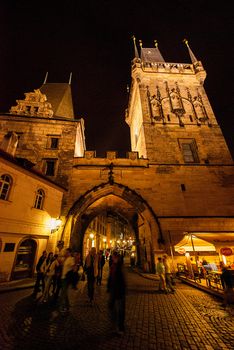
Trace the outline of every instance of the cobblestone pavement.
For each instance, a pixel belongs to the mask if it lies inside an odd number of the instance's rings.
[[[63,315],[59,312],[58,307],[45,304],[40,304],[30,296],[32,290],[28,289],[5,293],[0,295],[0,317],[1,321],[0,336],[0,350],[32,350],[37,349],[44,350],[51,349],[55,350],[78,349],[111,349],[157,349],[161,350],[180,349],[204,349],[208,350],[229,349],[234,349],[234,317],[232,308],[223,309],[220,300],[199,290],[179,282],[176,284],[176,294],[160,294],[156,291],[158,282],[144,278],[136,273],[127,270],[128,289],[126,307],[126,333],[122,336],[113,335],[108,315],[106,285],[106,278],[107,271],[105,271],[103,285],[96,288],[96,297],[94,306],[90,306],[87,302],[86,289],[83,294],[79,291],[70,290],[71,309],[69,313]]]

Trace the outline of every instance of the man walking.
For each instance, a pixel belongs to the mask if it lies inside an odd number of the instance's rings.
[[[156,271],[159,276],[160,279],[159,284],[159,291],[167,292],[166,291],[168,290],[166,290],[165,273],[165,268],[161,257],[159,257],[158,260],[158,262],[156,266]]]
[[[44,278],[44,274],[41,268],[47,256],[47,252],[45,251],[44,250],[36,266],[37,275],[36,282],[34,287],[33,296],[36,297],[38,292],[40,291],[40,281],[42,284],[42,292],[44,292],[45,286]]]
[[[68,288],[72,281],[68,276],[70,276],[68,274],[73,271],[73,270],[75,263],[74,257],[72,257],[72,252],[70,248],[66,248],[64,256],[64,260],[62,264],[61,284],[61,292],[60,299],[61,311],[64,312],[69,310],[69,306],[68,292]]]
[[[163,262],[165,269],[165,277],[166,287],[167,291],[169,291],[173,293],[175,292],[175,289],[172,284],[171,277],[171,270],[167,257],[167,255],[163,255]]]

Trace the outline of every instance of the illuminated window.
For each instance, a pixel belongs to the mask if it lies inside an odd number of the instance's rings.
[[[196,141],[193,139],[179,139],[179,142],[180,148],[182,152],[185,164],[186,163],[199,163],[199,159],[198,157]]]
[[[35,203],[34,204],[34,208],[39,209],[43,209],[43,207],[45,195],[44,191],[42,189],[38,189],[36,195]]]
[[[9,175],[5,174],[2,174],[0,178],[0,199],[4,200],[8,200],[11,186],[12,184],[12,179]]]

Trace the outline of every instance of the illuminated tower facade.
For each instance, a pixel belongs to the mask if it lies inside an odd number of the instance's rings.
[[[206,73],[201,62],[197,60],[189,46],[187,40],[185,40],[191,60],[191,64],[165,62],[155,41],[155,48],[143,48],[141,41],[140,56],[134,40],[135,48],[135,57],[132,62],[132,82],[128,108],[126,112],[126,121],[130,127],[131,145],[132,151],[138,151],[140,157],[148,158],[150,162],[158,164],[179,164],[183,163],[212,164],[226,164],[233,161],[220,128],[216,119],[205,90],[204,85]]]

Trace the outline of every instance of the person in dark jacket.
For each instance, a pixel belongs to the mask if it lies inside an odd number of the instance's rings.
[[[234,274],[233,270],[229,269],[228,267],[224,265],[222,269],[221,280],[222,285],[224,290],[224,297],[223,306],[226,306],[234,301],[234,295],[233,291],[234,283]]]
[[[101,249],[98,254],[98,272],[97,281],[97,285],[101,285],[102,279],[103,267],[105,263],[105,255],[104,257],[103,252]]]
[[[34,287],[33,296],[36,297],[37,293],[40,292],[40,281],[42,284],[42,292],[44,292],[45,286],[44,278],[44,274],[42,270],[41,269],[44,262],[47,257],[47,252],[45,251],[44,250],[41,256],[38,261],[37,265],[36,266],[37,275],[36,282]]]
[[[112,263],[110,269],[107,286],[107,290],[110,294],[109,301],[109,307],[111,315],[111,318],[113,325],[116,329],[117,334],[121,335],[124,331],[125,311],[125,303],[126,287],[126,283],[121,256],[116,252],[114,252],[112,258]]]

